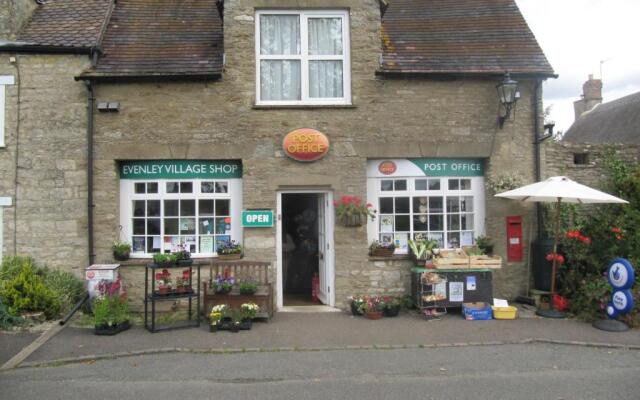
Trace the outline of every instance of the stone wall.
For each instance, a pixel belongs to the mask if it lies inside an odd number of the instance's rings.
[[[6,86],[6,149],[0,149],[0,195],[13,197],[13,206],[5,208],[4,221],[4,254],[25,254],[51,266],[75,270],[87,265],[86,214],[86,158],[87,94],[83,83],[74,81],[74,76],[89,65],[88,56],[56,55],[21,55],[0,53],[0,75],[11,75],[15,77],[16,85]],[[15,63],[9,63],[9,56],[17,57]],[[15,173],[16,160],[18,167],[17,177]],[[15,191],[17,178],[17,196]]]

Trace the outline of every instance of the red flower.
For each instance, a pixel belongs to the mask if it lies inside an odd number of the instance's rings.
[[[339,205],[338,201],[334,200],[333,203],[334,206],[338,206]]]
[[[622,232],[621,228],[617,227],[612,227],[611,230],[613,233],[618,233],[618,234],[622,233]]]
[[[161,280],[162,278],[163,277],[161,273],[156,273],[155,276],[156,280]]]
[[[581,236],[579,239],[585,244],[589,244],[591,243],[591,239],[590,238],[585,236]]]
[[[564,264],[564,260],[565,261],[563,256],[559,254],[556,257],[557,264],[560,265]]]
[[[340,200],[340,202],[344,205],[348,205],[350,202],[350,196],[344,195],[343,195]]]

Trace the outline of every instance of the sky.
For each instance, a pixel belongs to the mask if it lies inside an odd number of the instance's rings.
[[[566,131],[574,121],[573,102],[579,99],[582,92],[582,85],[592,73],[595,79],[601,77],[601,62],[602,60],[603,103],[640,91],[640,27],[640,0],[515,0],[553,68],[560,77],[547,80],[544,85],[544,107],[552,105],[550,119],[556,123],[556,131]]]

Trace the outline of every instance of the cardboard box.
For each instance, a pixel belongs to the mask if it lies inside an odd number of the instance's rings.
[[[463,315],[466,320],[492,320],[492,308],[488,303],[484,302],[476,302],[474,303],[463,303],[462,307]]]

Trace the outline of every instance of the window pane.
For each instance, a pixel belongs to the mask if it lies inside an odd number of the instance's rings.
[[[394,237],[395,240],[394,243],[396,245],[396,249],[406,251],[407,249],[409,234],[407,233],[403,233],[405,234],[395,234]]]
[[[147,183],[147,193],[158,193],[158,183],[156,182],[151,182]]]
[[[300,17],[297,15],[260,15],[260,54],[267,55],[289,55],[300,54]]]
[[[428,229],[428,216],[423,214],[421,215],[414,215],[413,220],[413,230],[416,231],[427,231]]]
[[[147,216],[154,216],[159,217],[160,215],[160,200],[148,200],[147,203]]]
[[[443,224],[443,215],[430,215],[429,218],[429,230],[432,231],[439,231],[444,229]]]
[[[451,215],[448,215],[448,230],[460,230],[460,218],[459,214],[455,214]]]
[[[215,182],[215,192],[218,193],[228,193],[228,183],[226,182]]]
[[[415,180],[415,190],[427,190],[427,180],[425,179],[419,179]]]
[[[428,189],[431,190],[440,190],[440,180],[438,179],[429,179],[428,182]]]
[[[134,208],[133,215],[137,217],[144,217],[145,215],[145,201],[143,200],[136,200],[132,203],[134,203]]]
[[[471,190],[471,180],[469,179],[461,179],[460,182],[460,190]]]
[[[465,197],[461,197],[460,208],[461,211],[472,212],[473,210],[473,197],[471,196],[463,196]]]
[[[178,216],[178,209],[179,201],[177,200],[165,200],[164,203],[164,215],[167,216]]]
[[[212,234],[214,233],[214,229],[213,218],[200,218],[199,221],[199,233],[202,234]]]
[[[443,211],[443,198],[441,197],[429,197],[429,213],[442,213]]]
[[[147,237],[147,253],[155,253],[160,252],[160,247],[161,241],[159,236],[151,236]]]
[[[194,253],[196,252],[196,238],[192,236],[184,238],[184,244],[186,248],[189,252]]]
[[[383,197],[379,199],[380,205],[380,213],[383,214],[389,214],[393,213],[393,198],[389,197]]]
[[[211,217],[214,213],[213,204],[214,204],[214,200],[210,200],[204,199],[206,200],[199,200],[199,215],[211,215]]]
[[[192,182],[180,182],[180,192],[183,193],[192,193],[193,191],[193,186]]]
[[[448,182],[448,189],[451,190],[459,190],[459,180],[457,179],[449,179]]]
[[[295,60],[262,60],[260,63],[260,74],[261,100],[271,101],[272,100],[301,100],[301,91],[300,62]]]
[[[230,214],[230,206],[229,208],[230,201],[228,200],[216,200],[215,203],[215,215],[218,216],[229,216]]]
[[[194,234],[195,232],[195,218],[180,218],[180,234]]]
[[[381,183],[381,191],[393,191],[393,180],[382,180]]]
[[[462,214],[461,217],[461,229],[466,230],[472,230],[474,229],[474,225],[473,220],[474,222],[473,214]]]
[[[413,212],[416,213],[427,213],[428,209],[428,198],[426,197],[414,197],[413,200]]]
[[[144,235],[145,233],[145,219],[134,219],[133,222],[133,234],[136,235]]]
[[[408,213],[410,212],[409,207],[409,198],[407,197],[397,197],[395,200],[395,213]]]
[[[179,183],[177,182],[167,182],[166,185],[166,192],[169,193],[179,193]]]
[[[329,61],[309,61],[309,97],[314,98],[339,98],[343,97],[343,68],[342,61],[338,60],[333,60]]]
[[[168,235],[176,235],[179,233],[178,224],[178,219],[176,218],[165,218],[164,220],[164,224],[165,234]]]
[[[225,221],[225,218],[215,218],[215,233],[218,234],[223,234],[227,233],[230,229],[227,229],[228,225]]]
[[[138,194],[143,194],[146,192],[145,189],[146,186],[145,183],[135,183],[134,188],[135,193]]]
[[[158,218],[151,218],[147,220],[147,234],[155,235],[159,235],[161,232],[160,225],[160,219]]]
[[[201,193],[214,193],[215,182],[201,182]]]
[[[406,191],[407,189],[407,181],[405,180],[395,180],[394,183],[394,190],[399,191]]]
[[[145,251],[145,238],[143,237],[133,237],[132,244],[132,248],[133,252],[140,252],[144,253]]]
[[[308,21],[308,43],[310,55],[339,55],[343,54],[342,37],[342,18],[310,18]]]
[[[410,231],[410,216],[408,215],[399,215],[395,217],[395,231]]]
[[[460,235],[459,231],[454,233],[448,233],[447,236],[448,247],[453,248],[459,248],[460,246]]]
[[[180,203],[180,216],[195,216],[195,200],[181,200]]]
[[[455,212],[460,212],[459,197],[455,196],[453,197],[448,197],[447,200],[447,211],[448,213]]]
[[[438,241],[438,247],[443,248],[444,246],[444,234],[442,233],[429,233],[428,237],[429,237],[430,240],[434,240]]]

